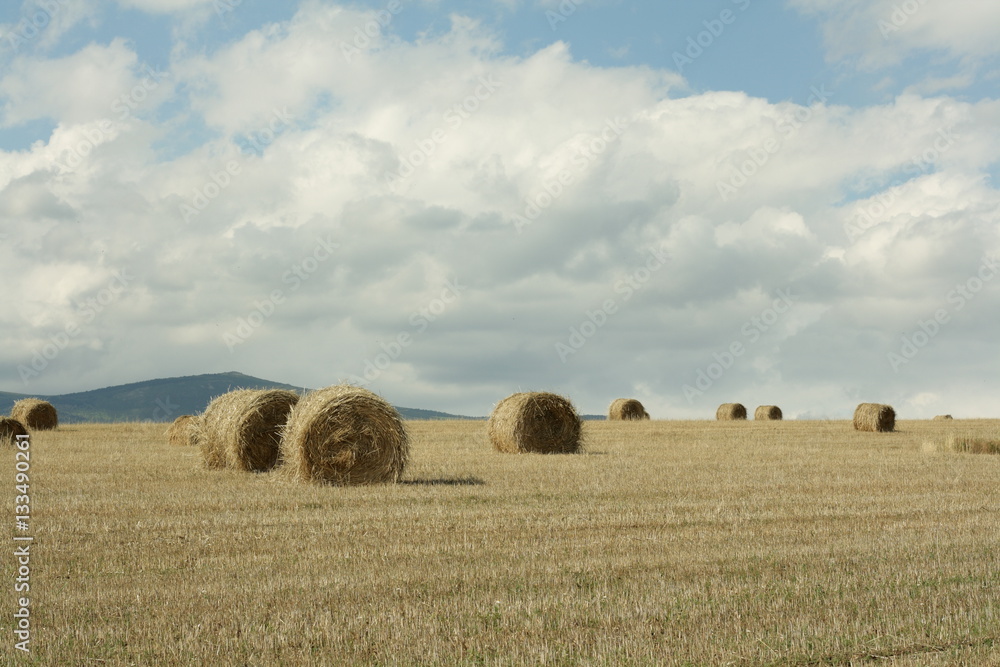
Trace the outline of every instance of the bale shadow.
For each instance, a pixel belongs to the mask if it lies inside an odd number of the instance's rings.
[[[444,478],[422,479],[401,480],[398,484],[409,485],[419,485],[434,486],[438,485],[451,486],[466,486],[485,485],[485,481],[476,477],[446,477]]]

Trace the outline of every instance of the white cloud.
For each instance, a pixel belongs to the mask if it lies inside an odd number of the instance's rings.
[[[242,0],[116,0],[121,7],[137,9],[151,13],[162,14],[187,11],[189,10],[209,7],[218,4],[229,9],[236,9],[242,4]]]
[[[720,246],[738,245],[744,247],[764,246],[777,247],[787,244],[790,237],[810,238],[812,235],[800,214],[788,211],[783,211],[765,207],[754,212],[748,220],[742,224],[726,223],[715,228],[715,239]]]
[[[895,374],[885,359],[909,328],[945,303],[951,287],[973,275],[984,252],[1000,252],[1000,198],[984,177],[1000,147],[997,104],[906,94],[886,104],[857,110],[838,104],[835,90],[828,103],[804,107],[724,91],[672,98],[683,82],[674,75],[639,67],[599,68],[574,60],[561,42],[524,57],[503,55],[493,34],[462,18],[442,37],[403,43],[379,37],[347,59],[343,50],[371,14],[312,2],[288,23],[253,32],[212,53],[177,56],[158,95],[187,90],[174,119],[138,112],[101,139],[78,168],[62,171],[51,162],[85,138],[112,98],[136,84],[136,57],[121,44],[88,48],[58,61],[25,61],[10,77],[12,92],[29,72],[42,74],[36,97],[11,96],[8,117],[24,119],[50,113],[59,125],[48,141],[19,152],[0,153],[1,212],[13,241],[0,247],[0,273],[33,276],[32,307],[54,314],[31,327],[0,313],[3,328],[22,332],[0,350],[8,384],[20,386],[13,369],[67,317],[67,300],[87,297],[112,270],[128,268],[136,283],[85,328],[80,349],[59,358],[33,388],[82,388],[145,377],[233,369],[311,387],[356,375],[404,333],[413,340],[372,384],[398,404],[482,414],[508,390],[545,388],[567,392],[588,412],[601,412],[612,397],[636,393],[665,416],[708,416],[716,403],[767,396],[790,415],[843,416],[866,391],[917,409],[939,409],[919,396],[930,391],[960,397],[935,385],[956,367],[949,351],[968,340],[993,342],[989,317],[1000,300],[1000,281],[988,284],[918,358]],[[78,100],[60,99],[71,74],[102,57],[113,74],[107,87]],[[702,396],[689,403],[681,389],[737,341],[747,350]],[[189,113],[217,132],[191,150],[159,151]],[[247,339],[229,348],[223,338],[256,311],[269,311]],[[556,349],[589,321],[595,330],[563,363]],[[718,188],[751,160],[744,182],[724,199]],[[877,204],[883,209],[855,236],[844,229]],[[447,280],[464,286],[456,300],[436,303]],[[650,271],[651,251],[663,249],[671,259]],[[792,293],[790,309],[774,310],[781,293]]]
[[[944,3],[927,0],[789,0],[789,5],[807,14],[821,16],[823,23],[823,31],[829,56],[836,60],[857,55],[863,68],[875,68],[894,64],[922,50],[940,51],[958,59],[968,58],[979,59],[1000,54],[995,27],[1000,21],[1000,5],[989,2]]]
[[[30,53],[50,50],[61,42],[69,31],[84,22],[94,23],[96,17],[99,0],[74,0],[73,2],[54,0],[43,2],[36,0],[23,0],[19,14],[11,23],[0,24],[0,63],[5,63],[14,58]]]
[[[122,39],[116,39],[106,46],[91,44],[65,58],[45,59],[24,56],[16,58],[0,80],[0,99],[4,100],[2,125],[7,127],[38,118],[50,118],[67,123],[81,123],[112,115],[115,99],[128,92],[135,82],[136,55]]]

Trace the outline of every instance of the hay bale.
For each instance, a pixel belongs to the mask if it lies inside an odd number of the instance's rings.
[[[776,406],[762,406],[757,407],[754,414],[754,420],[783,420],[783,415],[781,409]]]
[[[747,417],[746,407],[738,403],[727,403],[719,406],[716,415],[716,419],[725,421],[732,420],[745,420]]]
[[[545,392],[514,393],[498,402],[487,423],[488,437],[497,451],[508,453],[574,453],[580,451],[582,421],[571,402],[562,396]]]
[[[300,398],[296,392],[281,390],[238,389],[215,398],[206,408],[194,432],[206,466],[212,469],[230,468],[239,470],[259,472],[272,469],[277,463],[282,429],[286,423],[290,411]]]
[[[350,385],[336,385],[311,392],[305,395],[291,412],[281,442],[282,470],[289,476],[300,481],[347,486],[397,482],[409,459],[409,437],[401,417],[394,407],[379,396],[365,389]]]
[[[20,421],[9,417],[0,418],[0,445],[16,445],[16,436],[20,435],[24,436],[28,435],[28,431]]]
[[[893,432],[895,423],[895,413],[893,408],[889,405],[870,403],[862,403],[857,406],[853,419],[854,429],[859,431],[880,432]]]
[[[30,430],[52,430],[58,426],[58,418],[56,409],[51,403],[35,398],[28,398],[17,401],[12,408],[10,417],[18,421]]]
[[[946,420],[951,420],[954,418],[949,414],[945,414],[947,415],[939,415],[934,417],[933,420],[937,421]]]
[[[166,432],[166,434],[169,444],[177,446],[191,446],[196,444],[196,433],[198,417],[192,415],[181,415],[173,422]]]
[[[609,407],[607,420],[647,420],[651,418],[640,401],[633,399],[618,398],[613,401]]]

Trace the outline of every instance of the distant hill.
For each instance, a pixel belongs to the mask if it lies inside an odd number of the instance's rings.
[[[285,389],[303,393],[306,389],[233,372],[151,380],[87,391],[53,396],[0,392],[0,414],[8,415],[15,401],[28,397],[36,397],[51,402],[56,408],[61,423],[145,421],[168,422],[183,414],[200,414],[214,397],[238,388]],[[403,419],[476,419],[436,411],[397,407]]]

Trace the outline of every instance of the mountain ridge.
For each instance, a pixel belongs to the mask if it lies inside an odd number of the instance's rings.
[[[117,422],[140,421],[168,422],[183,414],[196,414],[203,411],[212,398],[237,388],[284,389],[303,393],[310,389],[263,379],[232,371],[231,372],[153,379],[79,392],[55,395],[24,394],[0,391],[0,414],[9,414],[14,402],[23,398],[33,397],[48,401],[56,407],[60,423]],[[428,410],[395,406],[404,419],[484,419]]]

